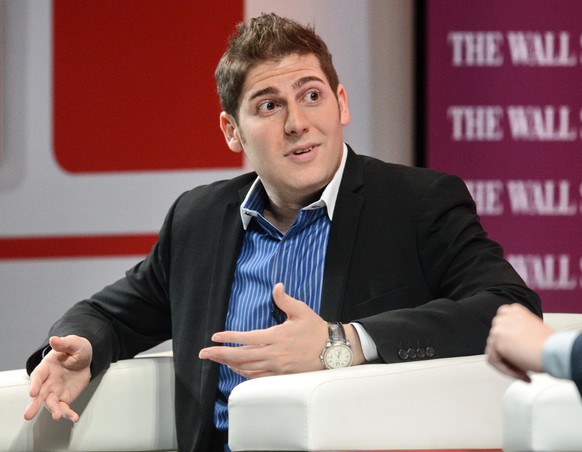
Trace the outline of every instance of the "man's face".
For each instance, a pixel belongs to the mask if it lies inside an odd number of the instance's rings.
[[[277,62],[265,62],[251,69],[247,75],[240,97],[238,120],[223,112],[220,119],[221,127],[230,149],[236,152],[243,151],[260,177],[271,200],[277,202],[302,204],[308,201],[329,183],[339,166],[342,157],[343,143],[342,126],[347,125],[350,119],[345,89],[339,84],[336,94],[332,90],[316,58],[313,54],[303,55],[292,54]]]

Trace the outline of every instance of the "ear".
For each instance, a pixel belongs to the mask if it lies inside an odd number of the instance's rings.
[[[240,135],[236,121],[233,116],[223,111],[220,115],[219,122],[220,120],[220,127],[224,135],[227,144],[230,149],[234,152],[241,152],[243,149]]]
[[[351,119],[348,106],[348,102],[347,93],[344,86],[342,84],[338,84],[337,93],[337,97],[339,106],[340,114],[340,122],[343,127],[349,124]]]

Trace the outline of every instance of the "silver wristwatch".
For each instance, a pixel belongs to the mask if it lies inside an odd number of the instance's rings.
[[[353,354],[350,343],[346,337],[343,325],[338,322],[328,322],[328,327],[329,337],[323,350],[320,355],[320,360],[326,369],[332,369],[348,367],[352,364]]]

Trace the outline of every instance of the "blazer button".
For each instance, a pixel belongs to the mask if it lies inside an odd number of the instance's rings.
[[[421,359],[424,358],[425,358],[425,350],[423,348],[419,348],[415,351],[417,352],[417,357]]]
[[[407,355],[412,359],[415,359],[417,357],[417,353],[416,352],[413,348],[409,348],[407,351]]]
[[[407,350],[401,349],[398,351],[398,355],[402,360],[406,360],[408,359],[408,355],[406,351]]]
[[[427,347],[426,350],[426,356],[429,357],[429,358],[434,356],[435,355],[435,351],[433,347]]]

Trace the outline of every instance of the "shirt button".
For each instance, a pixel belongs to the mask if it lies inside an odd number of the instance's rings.
[[[407,351],[407,355],[412,359],[415,359],[417,357],[417,353],[416,352],[413,348],[409,348]]]
[[[433,347],[427,347],[426,350],[426,356],[429,357],[429,358],[434,356],[435,355],[435,351]]]
[[[401,349],[398,351],[398,355],[402,360],[406,360],[408,359],[408,355],[406,351],[407,350]]]

